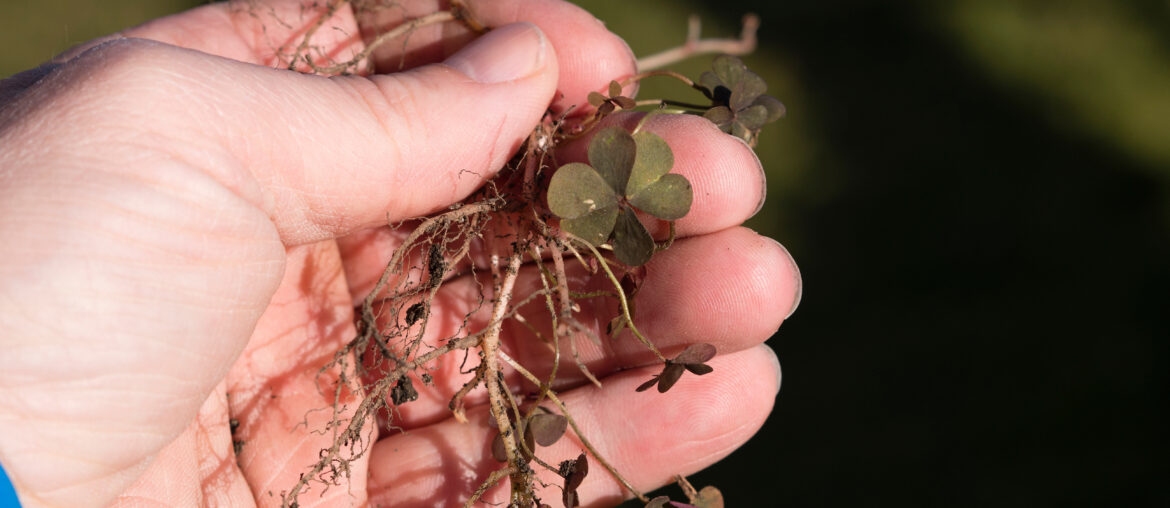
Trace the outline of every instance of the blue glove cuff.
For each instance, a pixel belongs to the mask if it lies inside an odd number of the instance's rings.
[[[20,504],[13,487],[11,483],[3,469],[2,465],[0,465],[0,508],[20,508]]]

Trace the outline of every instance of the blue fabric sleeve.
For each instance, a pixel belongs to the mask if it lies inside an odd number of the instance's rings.
[[[19,508],[20,504],[17,498],[13,487],[11,483],[3,469],[2,465],[0,465],[0,508]]]

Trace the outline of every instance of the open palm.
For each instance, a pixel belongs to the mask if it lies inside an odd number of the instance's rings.
[[[465,54],[484,59],[486,44],[549,44],[548,54],[528,76],[502,83],[475,83],[441,62],[472,40],[464,31],[428,27],[377,55],[380,62],[404,62],[409,71],[387,76],[324,79],[259,68],[280,63],[276,48],[300,34],[314,17],[294,0],[267,0],[239,5],[214,4],[126,31],[120,36],[152,40],[98,41],[0,85],[1,267],[0,456],[27,505],[275,505],[333,438],[318,430],[331,419],[336,376],[319,368],[354,334],[352,308],[370,289],[403,233],[377,225],[429,213],[465,197],[508,158],[557,94],[561,108],[633,70],[633,60],[623,43],[585,12],[556,0],[472,1],[477,16],[492,27],[528,21],[542,30],[513,29]],[[696,186],[692,212],[678,223],[681,240],[652,261],[639,301],[639,326],[668,352],[699,340],[719,347],[714,373],[663,395],[633,392],[652,372],[653,358],[632,341],[580,345],[583,357],[605,388],[594,388],[572,367],[562,368],[560,392],[594,445],[638,488],[649,489],[709,465],[743,443],[767,417],[780,378],[764,342],[799,299],[799,275],[783,247],[737,226],[754,212],[764,188],[760,166],[749,148],[699,118],[656,118],[649,126],[675,148],[677,171]],[[468,424],[451,420],[448,399],[466,380],[455,354],[428,366],[435,382],[399,410],[393,426],[325,492],[318,483],[300,497],[300,506],[442,506],[460,504],[495,465],[490,455],[483,393],[468,396]],[[419,0],[378,19],[358,20],[343,11],[315,43],[341,58],[360,50],[363,29],[432,11],[433,3]],[[435,330],[462,321],[476,286],[468,274],[457,275],[444,286]],[[612,504],[625,495],[615,480],[598,471],[579,489],[586,503]],[[521,361],[539,353],[526,330],[507,328],[504,347]],[[570,437],[545,450],[551,463],[578,455],[581,445]],[[605,324],[614,313],[609,303],[581,311],[582,321]],[[581,147],[567,147],[562,157],[582,160]],[[536,284],[529,273],[518,284]]]

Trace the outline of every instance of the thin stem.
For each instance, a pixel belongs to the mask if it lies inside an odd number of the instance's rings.
[[[562,414],[567,420],[584,447],[609,471],[612,476],[637,498],[644,502],[649,502],[647,498],[630,484],[597,450],[582,432],[564,403],[557,397],[555,393],[550,391],[548,397],[560,410]],[[509,356],[503,350],[497,353],[501,359],[532,382],[538,384],[540,383],[539,379],[533,374]]]
[[[756,35],[760,24],[759,17],[753,14],[748,14],[743,17],[741,35],[736,39],[700,39],[699,19],[693,16],[690,20],[689,33],[686,41],[683,45],[655,54],[637,60],[637,69],[644,71],[662,68],[684,60],[689,57],[702,54],[719,53],[734,55],[741,55],[750,53],[755,50],[757,43]]]
[[[512,472],[512,468],[509,465],[500,469],[493,471],[488,477],[472,495],[464,505],[465,508],[471,508],[480,497],[489,489],[497,483],[504,477],[508,475]]]
[[[652,70],[641,72],[625,79],[621,83],[623,88],[628,86],[633,83],[637,82],[650,77],[670,77],[680,81],[691,87],[695,87],[695,82],[689,78],[682,74],[674,71],[662,70]]]
[[[641,100],[636,102],[636,106],[673,106],[692,109],[705,110],[710,109],[713,105],[702,105],[664,99],[648,99],[646,100]]]
[[[628,326],[633,334],[650,350],[657,356],[660,361],[665,362],[668,361],[657,348],[636,328],[629,310],[629,305],[625,294],[621,287],[619,279],[615,276],[605,260],[594,246],[582,240],[577,240],[589,249],[597,259],[611,282],[614,286],[618,294],[622,312]]]
[[[322,74],[335,74],[344,72],[369,58],[373,52],[387,42],[423,26],[458,19],[452,11],[440,11],[411,20],[379,35],[359,53],[347,61],[330,66],[322,67],[307,59],[310,66],[315,72]]]

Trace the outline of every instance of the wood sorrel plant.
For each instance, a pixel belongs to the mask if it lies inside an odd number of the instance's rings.
[[[419,398],[411,374],[429,385],[428,365],[448,353],[479,359],[466,373],[466,384],[450,395],[449,407],[456,419],[466,422],[463,399],[480,385],[486,388],[495,435],[483,435],[500,467],[485,477],[466,501],[468,507],[506,476],[510,481],[509,507],[546,507],[538,495],[537,469],[547,469],[560,477],[561,502],[568,508],[579,504],[577,489],[597,465],[649,506],[722,506],[722,497],[713,486],[697,491],[679,476],[688,504],[642,495],[593,447],[554,388],[561,356],[569,354],[586,379],[601,386],[577,353],[578,340],[602,341],[577,315],[581,302],[594,299],[615,299],[619,309],[607,329],[613,341],[626,329],[662,363],[663,371],[637,388],[667,392],[687,372],[702,376],[714,370],[705,363],[717,354],[711,344],[693,344],[668,360],[635,325],[635,298],[646,264],[674,242],[674,222],[689,213],[693,197],[690,181],[672,171],[674,157],[668,142],[643,128],[648,118],[663,114],[698,114],[754,146],[761,128],[784,114],[782,103],[766,94],[765,82],[734,56],[720,55],[697,82],[663,67],[695,53],[718,52],[745,53],[754,48],[757,19],[748,16],[739,40],[700,39],[694,20],[687,45],[639,60],[639,73],[579,99],[593,106],[592,112],[577,120],[548,113],[505,167],[473,196],[441,213],[421,219],[390,258],[378,282],[356,310],[357,334],[321,369],[341,370],[339,386],[361,386],[362,395],[356,409],[332,407],[334,417],[325,430],[335,439],[282,495],[284,506],[293,506],[311,484],[336,485],[349,474],[349,463],[369,451],[379,420],[384,428],[393,428],[395,410]],[[336,0],[323,5],[323,14],[286,51],[288,69],[322,74],[360,73],[370,68],[369,58],[382,45],[402,40],[421,27],[439,23],[461,23],[477,33],[488,30],[462,0],[451,0],[448,8],[407,21],[376,36],[353,59],[337,62],[315,50],[312,40],[316,32],[346,3],[359,14],[369,15],[392,4],[356,0]],[[437,293],[458,269],[481,281],[461,326],[434,346],[423,346]],[[500,348],[501,327],[510,320],[528,328],[535,338],[530,346],[551,351],[550,365],[525,365]],[[665,99],[636,100],[623,94],[632,85],[649,78],[672,79],[697,91],[707,102],[691,103]],[[542,447],[550,446],[571,430],[583,449],[577,457],[560,461],[542,456]],[[557,163],[556,150],[568,141],[590,136],[586,162]],[[609,281],[609,288],[597,292],[574,286],[568,270],[572,263]],[[650,110],[631,131],[619,126],[602,126],[606,116],[638,108]],[[540,286],[533,291],[516,289],[521,265],[537,266]],[[534,386],[532,393],[516,393],[503,380],[503,370],[511,368]],[[543,308],[549,323],[539,326],[519,311],[529,303]],[[655,239],[643,222],[665,222],[666,238]],[[470,258],[480,252],[490,261],[486,267],[476,265]],[[486,322],[477,317],[488,309]]]

